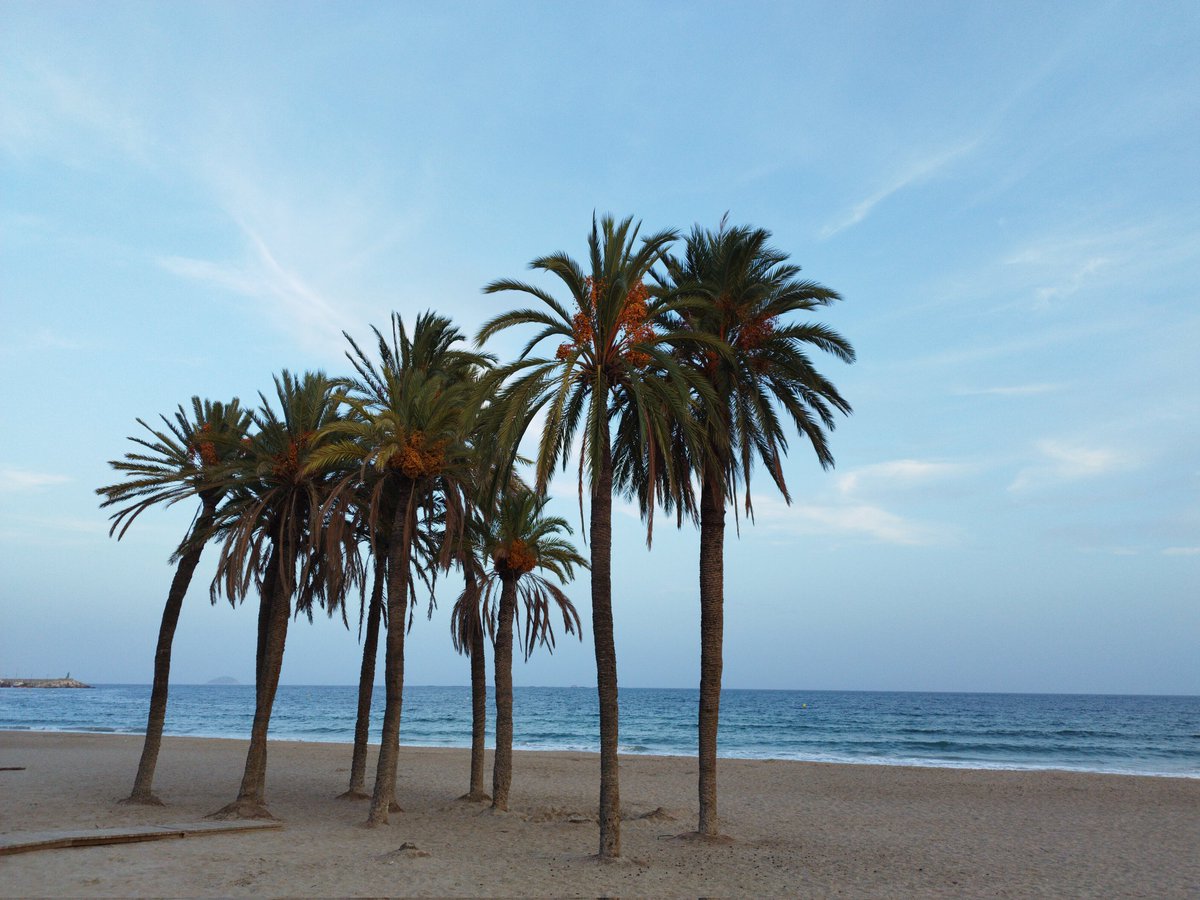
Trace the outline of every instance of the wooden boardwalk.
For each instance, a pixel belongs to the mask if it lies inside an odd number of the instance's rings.
[[[38,832],[0,834],[0,855],[5,855],[40,850],[148,841],[267,829],[283,828],[283,823],[275,821],[203,821],[177,824],[152,825]]]

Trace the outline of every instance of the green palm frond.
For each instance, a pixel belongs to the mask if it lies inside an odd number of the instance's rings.
[[[524,346],[518,361],[498,369],[492,378],[498,383],[492,413],[504,453],[512,454],[536,414],[545,415],[535,462],[535,489],[544,491],[554,470],[564,465],[577,448],[582,464],[580,478],[595,484],[610,444],[611,411],[630,416],[640,439],[660,441],[670,429],[659,419],[671,408],[680,410],[689,404],[689,372],[671,361],[671,348],[687,336],[679,334],[664,335],[654,327],[664,313],[685,309],[698,302],[687,296],[650,296],[645,312],[639,317],[633,299],[646,280],[654,280],[653,267],[663,258],[677,233],[668,229],[639,239],[639,227],[631,217],[618,221],[608,215],[593,219],[588,239],[588,271],[563,251],[536,258],[529,266],[556,277],[567,291],[567,303],[557,299],[546,290],[512,279],[495,280],[484,292],[517,291],[536,297],[549,308],[549,314],[523,309],[501,313],[485,324],[476,338],[478,344],[511,327],[540,326]],[[552,357],[531,355],[548,340],[560,341]],[[636,451],[662,454],[665,445],[650,451]]]
[[[230,489],[218,512],[215,530],[224,543],[210,591],[214,603],[222,594],[233,604],[241,601],[253,585],[261,590],[265,578],[273,578],[285,596],[296,598],[296,611],[311,616],[313,603],[323,606],[331,616],[341,608],[345,593],[364,576],[355,533],[344,525],[346,506],[329,503],[330,488],[342,474],[345,463],[329,460],[321,467],[311,464],[318,454],[327,454],[331,424],[338,420],[339,384],[321,372],[308,372],[298,376],[286,370],[275,378],[275,403],[262,396],[262,406],[251,414],[257,430],[241,443],[241,452],[230,462]]]
[[[227,487],[228,461],[240,453],[240,444],[251,425],[252,415],[241,408],[237,398],[227,404],[193,396],[190,414],[180,405],[171,420],[162,415],[163,428],[155,429],[141,419],[136,420],[151,437],[132,436],[128,439],[145,450],[127,453],[123,459],[110,461],[111,468],[126,475],[126,480],[96,489],[96,493],[103,497],[101,508],[120,506],[111,516],[110,536],[114,534],[120,539],[140,513],[157,504],[168,506],[193,496],[207,494],[216,499]]]
[[[673,352],[686,368],[701,373],[710,390],[694,392],[690,415],[702,441],[696,454],[685,441],[677,442],[672,464],[702,479],[714,479],[720,493],[731,499],[741,486],[745,488],[745,512],[753,516],[748,485],[756,462],[762,464],[786,500],[791,501],[781,465],[788,448],[788,424],[808,441],[823,468],[834,465],[827,434],[836,426],[835,413],[849,414],[852,408],[834,385],[817,371],[806,351],[813,348],[851,364],[855,359],[854,349],[842,335],[823,323],[801,322],[790,317],[825,307],[840,299],[838,293],[817,283],[799,278],[800,267],[788,262],[788,255],[770,246],[770,233],[763,229],[729,227],[724,221],[715,232],[696,227],[688,238],[682,258],[667,257],[655,291],[672,305],[659,316],[665,327],[681,337]],[[671,492],[663,478],[683,484],[683,475],[655,474],[660,483],[651,485],[646,464],[632,473],[644,511],[651,507],[654,495],[678,503],[680,514],[695,515],[695,498]],[[678,422],[676,432],[686,432],[687,422]]]
[[[517,486],[500,500],[481,537],[481,557],[491,562],[479,570],[481,589],[474,595],[481,609],[481,617],[494,639],[496,607],[503,584],[507,581],[516,582],[518,596],[525,611],[524,618],[518,616],[516,623],[526,658],[539,643],[552,651],[554,644],[553,623],[549,615],[552,606],[561,612],[565,633],[582,635],[579,614],[560,586],[574,579],[575,567],[588,568],[588,563],[562,535],[572,533],[569,524],[561,517],[544,515],[548,499],[522,486]],[[543,572],[553,576],[558,585],[548,580]]]

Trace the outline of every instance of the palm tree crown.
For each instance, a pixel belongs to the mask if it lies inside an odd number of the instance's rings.
[[[484,553],[492,562],[492,568],[486,572],[482,601],[482,615],[493,634],[498,588],[505,582],[514,582],[525,611],[522,645],[526,660],[538,644],[554,649],[554,634],[550,616],[552,602],[559,608],[566,633],[579,633],[581,626],[577,611],[560,587],[540,573],[550,573],[561,585],[573,580],[575,566],[586,568],[588,564],[571,543],[558,535],[573,532],[564,518],[543,514],[549,500],[526,489],[517,491],[503,498],[484,540]],[[518,636],[521,632],[521,616],[516,619]]]
[[[787,501],[791,501],[781,465],[788,448],[787,420],[808,440],[824,468],[834,464],[826,433],[835,427],[834,412],[848,414],[852,409],[833,384],[816,370],[805,348],[810,347],[832,354],[844,362],[854,362],[855,353],[846,338],[822,323],[790,321],[791,315],[815,310],[841,299],[836,292],[817,283],[797,278],[801,268],[787,262],[788,255],[769,246],[770,234],[767,230],[722,225],[714,232],[694,227],[682,259],[667,257],[666,294],[703,301],[679,305],[668,314],[676,327],[721,341],[729,350],[723,354],[704,344],[687,345],[686,365],[713,387],[708,401],[694,405],[700,433],[710,437],[704,442],[709,472],[731,498],[739,483],[745,487],[745,511],[752,516],[749,482],[755,460],[760,460]]]
[[[328,468],[316,469],[311,464],[323,447],[328,426],[337,419],[336,383],[322,372],[307,372],[298,377],[286,370],[274,378],[279,411],[263,395],[261,408],[253,414],[256,432],[242,442],[242,451],[232,471],[232,488],[219,513],[218,528],[225,539],[212,590],[214,597],[221,592],[233,603],[242,600],[252,583],[265,575],[266,550],[277,548],[274,575],[278,577],[280,595],[289,598],[298,588],[297,609],[308,609],[313,600],[341,594],[340,586],[315,576],[332,570],[320,570],[323,554],[310,541],[310,529],[319,524],[333,474]]]
[[[127,453],[123,459],[109,461],[112,468],[127,475],[125,481],[96,489],[104,499],[100,508],[126,504],[113,513],[110,533],[122,537],[136,518],[147,509],[160,503],[169,506],[194,495],[219,495],[225,487],[223,465],[236,452],[251,423],[251,414],[242,409],[236,397],[227,404],[193,396],[190,416],[180,405],[171,420],[162,415],[165,429],[154,429],[142,419],[137,420],[151,437],[129,437],[143,450]]]
[[[562,251],[533,260],[529,267],[555,275],[566,289],[571,300],[564,304],[542,288],[514,279],[500,279],[487,285],[484,292],[517,291],[536,297],[545,308],[516,309],[496,316],[483,326],[477,338],[478,344],[511,327],[529,325],[539,328],[514,363],[496,370],[495,381],[508,381],[492,408],[501,445],[514,448],[536,413],[545,408],[546,416],[535,462],[535,491],[544,492],[554,467],[566,461],[582,421],[580,469],[581,486],[586,463],[590,483],[595,483],[603,465],[604,450],[610,446],[610,419],[613,414],[637,434],[653,459],[665,449],[670,412],[682,420],[688,404],[688,389],[708,390],[683,368],[672,350],[695,339],[685,331],[657,328],[655,322],[670,321],[670,314],[688,305],[688,299],[652,295],[644,282],[677,234],[669,229],[646,237],[637,245],[638,230],[630,217],[618,222],[608,215],[593,223],[588,243],[590,274]],[[534,349],[545,340],[559,341],[552,358],[530,356]]]

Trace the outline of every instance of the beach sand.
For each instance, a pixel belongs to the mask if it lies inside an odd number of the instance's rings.
[[[1200,780],[1045,772],[1015,772],[732,760],[720,761],[721,815],[730,843],[713,844],[675,839],[695,826],[695,759],[629,756],[621,760],[623,862],[596,862],[598,761],[594,755],[570,752],[517,752],[509,814],[455,800],[465,791],[469,756],[466,750],[402,747],[398,799],[404,808],[386,828],[364,829],[365,803],[333,799],[347,786],[349,745],[273,741],[269,750],[268,804],[286,826],[278,830],[97,847],[47,850],[0,857],[0,894],[7,896],[489,895],[656,896],[1003,896],[1064,895],[1179,897],[1200,895]],[[236,740],[166,738],[155,783],[166,807],[116,805],[130,788],[142,742],[141,736],[0,732],[0,767],[25,766],[25,771],[0,771],[0,833],[196,821],[234,798],[247,744]]]

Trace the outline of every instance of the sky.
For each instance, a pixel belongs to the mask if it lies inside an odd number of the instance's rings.
[[[480,292],[493,278],[528,277],[528,260],[559,249],[582,258],[593,212],[636,216],[648,231],[730,222],[764,227],[805,273],[844,297],[817,317],[854,343],[858,362],[815,361],[855,408],[830,436],[837,468],[826,472],[797,437],[786,467],[791,506],[760,476],[752,484],[757,520],[727,537],[724,685],[734,688],[1200,694],[1200,177],[1200,8],[1193,3],[344,3],[3,3],[0,16],[0,676],[73,676],[97,683],[149,682],[158,623],[172,572],[167,559],[192,520],[189,504],[146,513],[118,544],[95,497],[140,426],[197,395],[254,402],[280,369],[346,372],[344,330],[360,338],[396,310],[408,321],[428,308],[450,315],[467,335],[517,298]],[[613,605],[622,686],[694,687],[698,682],[697,530],[657,522],[652,550],[631,507],[616,504]],[[211,548],[192,585],[176,638],[172,679],[193,684],[223,675],[253,682],[256,606],[210,605]],[[354,684],[360,664],[356,630],[322,616],[291,628],[283,683]],[[445,577],[431,619],[420,614],[407,643],[409,684],[468,684],[469,663],[452,652],[447,616],[458,583]],[[558,650],[515,666],[516,685],[594,685],[587,576],[568,589],[586,623],[583,643],[559,633]],[[552,509],[578,524],[573,469],[554,481]],[[515,332],[488,347],[507,360],[523,341]]]

